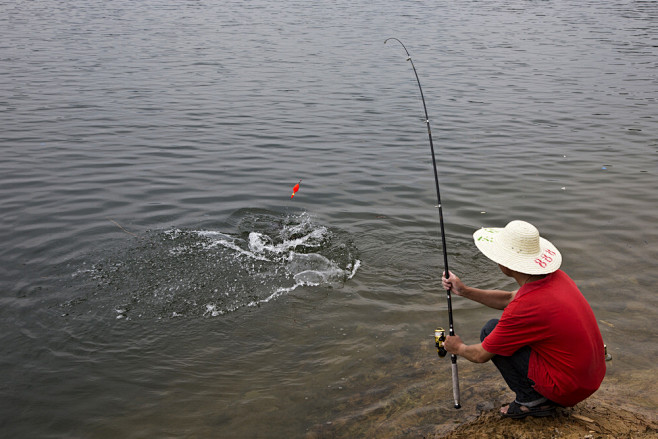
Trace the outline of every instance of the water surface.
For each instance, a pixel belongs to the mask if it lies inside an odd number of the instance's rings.
[[[483,404],[510,398],[492,365],[460,363],[463,411],[452,410],[449,362],[436,358],[431,335],[436,326],[447,325],[445,298],[438,284],[442,265],[431,163],[419,92],[402,48],[383,40],[399,37],[410,49],[423,84],[437,152],[451,268],[467,282],[489,288],[514,287],[472,245],[471,232],[482,226],[502,226],[515,217],[532,222],[564,253],[563,267],[580,286],[593,307],[613,359],[606,380],[641,409],[655,412],[657,388],[645,378],[655,371],[657,219],[657,3],[644,1],[372,2],[167,2],[151,0],[142,2],[19,2],[2,5],[0,55],[1,172],[0,183],[0,347],[0,426],[10,437],[374,437],[422,435],[444,430],[476,413]],[[455,297],[455,326],[466,342],[475,342],[481,324],[500,313]],[[289,194],[300,178],[303,182],[294,200]]]

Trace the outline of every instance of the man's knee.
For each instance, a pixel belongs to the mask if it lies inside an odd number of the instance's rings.
[[[497,324],[499,320],[500,319],[490,319],[484,326],[481,331],[480,338],[481,343],[493,330]]]

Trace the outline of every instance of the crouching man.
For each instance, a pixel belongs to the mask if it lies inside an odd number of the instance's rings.
[[[605,375],[605,362],[603,341],[592,309],[571,278],[559,269],[562,260],[560,252],[548,241],[540,236],[538,230],[531,224],[521,221],[512,221],[503,228],[483,228],[474,233],[474,241],[479,250],[498,265],[503,274],[516,280],[520,288],[513,292],[497,290],[483,290],[467,286],[453,273],[443,277],[443,286],[458,295],[496,309],[504,310],[500,319],[491,320],[481,329],[481,344],[466,345],[458,335],[448,336],[444,344],[447,351],[477,363],[492,360],[511,390],[515,392],[517,399],[500,409],[504,417],[523,418],[529,415],[538,417],[553,415],[556,406],[572,406],[587,398],[598,389]]]

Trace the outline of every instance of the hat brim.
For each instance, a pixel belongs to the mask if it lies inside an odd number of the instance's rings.
[[[499,264],[517,272],[534,275],[551,273],[559,269],[562,261],[562,257],[558,249],[549,241],[541,237],[539,239],[539,251],[536,253],[522,253],[507,249],[503,246],[496,239],[502,232],[504,228],[483,228],[476,231],[473,235],[474,242],[477,247],[486,257]]]

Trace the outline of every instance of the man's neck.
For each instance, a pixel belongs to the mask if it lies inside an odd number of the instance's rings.
[[[521,287],[528,283],[536,281],[544,278],[547,274],[533,275],[528,274],[524,273],[521,273],[511,270],[511,275],[516,281],[519,285]]]

